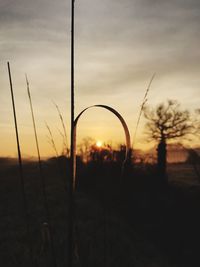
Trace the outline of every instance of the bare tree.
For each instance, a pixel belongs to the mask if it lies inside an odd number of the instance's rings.
[[[197,177],[199,182],[200,182],[200,157],[197,151],[194,150],[196,149],[188,149],[188,157],[187,162],[191,164],[192,164],[194,171]]]
[[[96,144],[94,139],[90,137],[85,137],[87,138],[84,138],[78,148],[78,153],[81,158],[84,162],[89,162],[90,158],[90,153],[92,145]]]
[[[171,140],[176,140],[182,138],[191,133],[192,128],[193,130],[192,124],[190,118],[190,113],[186,110],[180,110],[180,104],[176,101],[172,100],[168,100],[167,103],[163,103],[159,104],[156,108],[145,107],[144,111],[144,115],[147,120],[146,127],[147,133],[150,138],[154,140],[158,143],[157,152],[157,156],[158,170],[160,175],[166,180],[166,170],[167,148],[167,142]]]
[[[195,111],[193,123],[194,128],[194,132],[193,132],[195,136],[199,138],[200,136],[200,109],[196,109]]]

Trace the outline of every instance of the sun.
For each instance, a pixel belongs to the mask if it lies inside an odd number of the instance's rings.
[[[102,141],[98,140],[96,143],[96,146],[99,148],[101,148],[103,144],[102,145]]]

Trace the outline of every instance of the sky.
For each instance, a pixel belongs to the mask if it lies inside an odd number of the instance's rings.
[[[177,99],[181,104],[182,108],[192,110],[199,108],[200,90],[200,52],[199,48],[200,38],[199,26],[200,22],[200,0],[194,0],[100,0],[75,0],[75,111],[76,115],[85,107],[95,104],[104,104],[115,108],[124,118],[128,125],[132,138],[135,130],[140,107],[145,91],[153,73],[156,73],[148,98],[148,105],[154,106],[168,99]],[[21,147],[23,155],[28,157],[36,155],[30,110],[26,89],[25,72],[28,76],[35,114],[39,140],[42,156],[54,155],[54,151],[48,141],[48,132],[44,122],[49,124],[59,152],[62,148],[62,138],[59,132],[62,128],[54,102],[59,106],[66,123],[68,138],[70,126],[70,0],[0,0],[0,156],[17,156],[16,144],[6,61],[10,61],[15,95]],[[114,144],[125,142],[124,133],[117,119],[107,111],[98,109],[88,110],[80,121],[78,128],[78,142],[89,136],[95,139]],[[138,149],[148,147],[148,143],[144,134],[145,119],[142,118],[139,128],[135,145]]]

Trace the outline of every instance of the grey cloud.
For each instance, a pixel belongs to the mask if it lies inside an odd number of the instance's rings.
[[[76,1],[76,59],[80,80],[83,88],[87,88],[88,93],[92,91],[90,84],[91,80],[98,80],[97,88],[112,88],[114,84],[120,91],[120,84],[133,82],[136,75],[138,80],[142,80],[146,72],[160,72],[162,76],[166,72],[186,72],[190,74],[199,69],[198,63],[200,58],[198,47],[199,42],[200,4],[199,0],[171,0],[167,1],[161,0],[126,0],[122,1],[94,0],[86,0],[84,1]],[[69,17],[70,13],[70,1],[37,0],[33,1],[21,0],[0,0],[0,8],[1,35],[0,45],[1,53],[6,59],[9,55],[21,58],[27,58],[28,62],[39,60],[45,62],[47,57],[60,60],[62,55],[66,55],[66,51],[69,47],[70,23]],[[85,79],[87,73],[91,73],[95,79],[90,78]],[[137,74],[144,73],[144,75]]]

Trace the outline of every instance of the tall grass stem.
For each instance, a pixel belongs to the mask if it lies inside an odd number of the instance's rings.
[[[37,131],[36,126],[34,113],[33,108],[31,95],[30,90],[29,82],[26,74],[25,76],[26,80],[27,90],[30,106],[32,119],[34,132],[36,147],[37,151],[38,161],[40,176],[41,183],[43,196],[44,201],[45,215],[47,222],[49,226],[50,236],[50,241],[52,256],[53,266],[55,267],[57,266],[56,261],[55,251],[54,246],[53,238],[50,221],[50,217],[48,204],[47,197],[46,187],[46,183],[44,175],[42,166],[41,157],[39,146]]]
[[[146,102],[147,104],[148,99],[147,97],[152,83],[154,79],[156,74],[154,73],[150,80],[150,81],[146,90],[145,93],[141,106],[139,113],[138,119],[136,125],[134,136],[133,135],[132,150],[134,147],[135,143],[138,129],[142,114],[145,107]]]
[[[68,217],[69,215],[68,222],[68,267],[72,267],[73,263],[73,230],[74,226],[73,209],[73,185],[74,165],[74,138],[73,140],[74,134],[74,25],[75,5],[75,0],[71,0],[71,129],[70,150],[70,173],[68,191],[69,196],[68,201]]]
[[[45,122],[47,130],[48,130],[49,134],[50,137],[47,136],[49,140],[49,142],[55,152],[56,158],[58,158],[59,157],[58,150],[57,150],[55,142],[53,136],[50,126]]]
[[[63,134],[59,129],[59,132],[63,139],[63,144],[66,150],[66,155],[68,158],[69,154],[68,141],[66,128],[62,114],[57,104],[53,101],[53,103],[55,106],[57,110],[59,116],[63,131]]]
[[[18,127],[16,111],[14,93],[12,79],[11,73],[10,64],[11,63],[7,62],[8,71],[10,87],[12,103],[14,119],[15,129],[17,146],[18,156],[19,169],[20,173],[20,178],[22,193],[23,207],[26,224],[26,228],[28,241],[29,245],[30,255],[32,266],[38,266],[36,265],[38,264],[34,263],[33,254],[33,246],[30,228],[30,218],[28,210],[27,198],[25,190],[25,184],[24,177],[22,160],[21,153],[20,143],[19,138]]]

